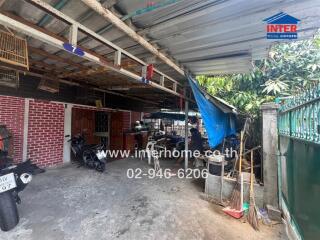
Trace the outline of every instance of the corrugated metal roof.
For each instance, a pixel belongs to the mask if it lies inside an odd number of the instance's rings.
[[[300,39],[309,38],[320,25],[319,15],[320,9],[320,0],[303,1],[293,0],[269,0],[265,1],[257,0],[205,0],[201,1],[193,0],[172,1],[166,6],[137,15],[137,10],[147,8],[146,2],[139,0],[120,0],[116,1],[102,0],[100,2],[109,6],[113,3],[118,12],[124,16],[131,13],[135,13],[131,20],[139,32],[147,36],[153,43],[157,43],[168,54],[195,74],[210,74],[227,73],[236,71],[243,72],[251,69],[251,59],[266,58],[270,45],[275,41],[266,40],[265,24],[262,20],[281,11],[289,14],[301,20],[299,27],[299,33]],[[119,30],[113,27],[103,18],[88,8],[85,4],[78,0],[64,0],[65,4],[59,10],[93,30],[98,31],[109,40],[139,57],[148,58],[152,55]],[[45,13],[21,0],[11,0],[4,3],[3,9],[12,11],[25,18],[39,24]],[[50,17],[46,22],[41,25],[53,32],[67,36],[67,25]],[[112,51],[98,42],[91,40],[84,40],[84,46],[103,54],[108,54]],[[157,66],[171,76],[180,80],[182,77],[170,68],[158,61]],[[54,52],[52,48],[33,40],[34,45],[41,45],[49,51]],[[53,6],[58,5],[62,0],[45,0]],[[80,42],[86,36],[79,36]],[[62,51],[57,51],[59,55],[64,55]],[[156,4],[162,1],[152,1]]]
[[[266,26],[262,20],[280,12],[285,12],[301,20],[298,26],[299,34],[299,39],[310,38],[320,26],[320,0],[250,0],[188,0],[154,1],[154,8],[146,8],[149,1],[133,0],[99,0],[104,6],[112,7],[114,12],[140,34],[146,37],[149,42],[157,45],[160,51],[164,52],[195,75],[200,74],[210,75],[215,74],[238,73],[248,72],[252,67],[252,60],[260,59],[267,57],[269,48],[276,41],[266,40]],[[64,13],[132,54],[146,61],[152,58],[152,54],[88,7],[81,0],[43,0]],[[67,38],[69,26],[56,18],[50,17],[43,11],[22,0],[6,0],[1,7],[1,10],[11,12],[60,36]],[[28,37],[28,44],[33,47],[87,66],[96,66],[91,62],[69,54],[34,38]],[[79,32],[78,40],[81,45],[113,61],[114,50]],[[119,82],[125,82],[125,78],[114,75],[107,72],[99,77],[91,76],[86,80],[95,81],[97,85],[109,87]],[[31,60],[73,72],[76,67],[54,59],[50,59],[31,52]],[[180,81],[186,81],[183,76],[157,58],[154,65],[169,76]],[[129,93],[138,92],[152,98],[152,93],[150,89],[145,90],[142,88]],[[131,66],[131,70],[140,73],[139,67]],[[161,8],[155,7],[162,2]],[[109,77],[111,81],[104,81]],[[160,91],[155,91],[158,95]]]
[[[320,26],[319,14],[320,10],[320,1],[286,1],[270,0],[266,1],[256,0],[247,1],[243,0],[222,1],[217,0],[215,1],[182,1],[172,6],[159,10],[155,13],[150,13],[134,17],[132,21],[146,30],[142,31],[146,33],[156,42],[167,49],[171,56],[175,57],[179,62],[186,66],[195,74],[207,74],[228,73],[235,70],[249,70],[251,65],[249,61],[267,57],[268,49],[274,41],[266,40],[265,24],[262,20],[281,11],[283,11],[302,20],[299,26],[299,38],[303,39],[311,37],[316,29]],[[221,62],[225,59],[226,60],[222,65]],[[122,6],[128,6],[123,3]]]

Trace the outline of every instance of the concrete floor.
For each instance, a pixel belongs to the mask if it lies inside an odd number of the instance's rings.
[[[260,232],[255,232],[248,223],[244,223],[227,216],[221,212],[221,208],[201,199],[198,195],[204,190],[201,181],[181,179],[174,177],[170,179],[149,179],[145,176],[141,179],[128,179],[125,172],[129,168],[141,168],[146,172],[148,168],[146,163],[135,159],[127,159],[112,162],[108,164],[107,172],[100,173],[73,165],[49,170],[45,173],[35,176],[33,181],[21,195],[22,203],[19,207],[21,220],[18,226],[8,233],[0,232],[0,240],[13,240],[17,239],[26,240],[58,240],[137,239],[198,239],[228,240],[235,239],[255,240],[264,239],[286,239],[282,225],[276,225],[272,227],[263,226]]]

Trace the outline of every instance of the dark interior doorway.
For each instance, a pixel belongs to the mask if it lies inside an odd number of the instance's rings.
[[[80,134],[83,133],[85,137],[87,144],[97,144],[104,143],[107,148],[109,148],[109,132],[110,114],[105,111],[100,111],[88,109],[74,108],[72,110],[72,135]]]

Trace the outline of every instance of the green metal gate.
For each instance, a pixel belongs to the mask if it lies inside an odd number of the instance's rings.
[[[278,121],[279,145],[279,174],[280,202],[282,208],[286,208],[290,215],[290,225],[296,229],[302,239],[320,239],[320,86],[313,89],[302,94],[285,100],[280,107]]]

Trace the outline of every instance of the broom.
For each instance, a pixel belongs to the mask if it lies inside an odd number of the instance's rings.
[[[239,183],[241,175],[242,167],[242,161],[243,143],[244,131],[241,131],[240,136],[240,141],[239,166],[239,173],[238,178],[231,196],[230,202],[230,206],[232,209],[241,210],[242,210],[241,195],[241,184]]]
[[[257,213],[256,209],[254,193],[253,176],[253,152],[251,149],[251,166],[250,183],[250,202],[248,215],[247,217],[248,221],[250,224],[256,231],[259,230],[258,216]]]

